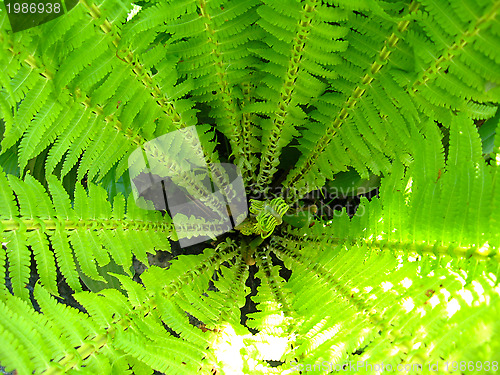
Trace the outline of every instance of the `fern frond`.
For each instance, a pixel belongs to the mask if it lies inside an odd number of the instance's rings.
[[[435,42],[434,50],[430,51],[425,49],[413,47],[422,61],[417,68],[417,76],[408,88],[412,94],[422,96],[422,99],[436,105],[451,108],[455,108],[465,111],[466,103],[470,101],[480,103],[497,102],[499,98],[497,94],[486,87],[492,84],[498,84],[500,77],[497,73],[498,58],[494,52],[484,52],[484,42],[494,44],[496,24],[495,18],[500,7],[500,3],[494,2],[481,4],[474,12],[467,6],[454,3],[426,1],[423,8],[428,12],[420,13],[417,17],[427,38]],[[446,93],[445,98],[438,98],[439,93]],[[482,118],[476,115],[472,118]]]
[[[2,242],[6,243],[12,282],[15,294],[27,299],[29,294],[25,286],[29,278],[30,252],[29,245],[34,253],[36,265],[43,285],[51,292],[57,294],[55,261],[72,289],[81,290],[76,263],[84,274],[96,280],[102,280],[96,267],[106,265],[109,261],[109,253],[125,272],[129,272],[133,255],[146,262],[146,252],[154,253],[154,247],[169,248],[168,237],[172,235],[173,225],[165,220],[157,213],[131,208],[136,205],[133,200],[129,201],[129,211],[125,211],[123,203],[119,198],[115,199],[116,208],[121,216],[109,221],[111,214],[111,207],[106,192],[101,188],[90,185],[88,195],[82,186],[77,185],[75,196],[74,207],[71,207],[69,198],[61,184],[53,175],[48,178],[52,200],[41,184],[28,174],[24,181],[10,175],[8,183],[4,172],[0,169],[0,177],[5,183],[3,190],[7,209],[1,213]],[[146,232],[155,242],[141,242]],[[155,236],[155,231],[160,231],[163,236]],[[18,197],[16,203],[13,193]],[[53,248],[54,253],[50,250],[49,245]],[[104,243],[104,250],[100,244]]]
[[[335,54],[346,48],[341,39],[348,30],[342,26],[333,26],[330,22],[342,23],[347,17],[347,13],[339,9],[330,8],[317,1],[307,1],[302,4],[295,2],[279,2],[269,1],[260,7],[258,12],[261,17],[259,24],[269,35],[263,40],[269,48],[256,50],[260,57],[270,61],[262,69],[269,74],[263,79],[270,92],[257,90],[257,95],[261,94],[265,99],[267,105],[272,104],[274,110],[269,123],[263,122],[262,144],[263,146],[259,176],[257,180],[257,189],[261,189],[268,184],[277,169],[281,149],[288,144],[294,135],[298,135],[297,128],[306,122],[306,114],[299,107],[309,105],[326,90],[325,78],[337,77],[333,67],[340,62]]]
[[[497,253],[496,241],[489,240],[487,245],[483,242],[485,238],[496,238],[495,229],[486,222],[495,216],[491,203],[496,201],[497,190],[491,187],[490,179],[496,175],[496,167],[487,166],[482,157],[479,137],[473,123],[463,115],[454,116],[450,128],[450,147],[445,164],[442,146],[440,144],[441,135],[435,124],[429,121],[425,126],[426,139],[415,133],[413,138],[419,149],[405,176],[403,164],[399,163],[393,165],[393,174],[385,178],[380,190],[383,199],[369,203],[364,198],[357,214],[353,219],[352,232],[344,232],[345,225],[340,225],[337,234],[318,233],[315,238],[326,238],[330,235],[333,241],[351,241],[361,236],[371,243],[390,248],[410,246],[414,251],[454,255],[458,257],[474,254],[478,259],[495,258]],[[484,218],[480,231],[477,223],[478,217]]]
[[[32,123],[33,127],[27,129],[25,137],[23,137],[19,147],[20,149],[20,158],[19,162],[21,170],[24,170],[29,159],[31,159],[34,155],[36,146],[39,141],[36,137],[36,133],[31,130],[37,128],[40,132],[44,132],[48,129],[54,129],[52,126],[61,112],[63,108],[60,103],[54,100],[48,105],[43,107],[37,114]],[[48,142],[53,140],[52,136],[49,136]],[[41,149],[46,149],[42,145]]]
[[[76,270],[76,266],[74,256],[67,237],[62,228],[60,223],[55,230],[50,232],[50,240],[56,256],[57,262],[62,274],[65,275],[68,284],[74,291],[82,291],[78,274]]]
[[[237,113],[236,101],[231,97],[233,88],[244,74],[245,66],[235,59],[243,58],[250,53],[243,48],[252,36],[252,30],[244,27],[253,23],[252,9],[255,5],[255,1],[249,1],[233,4],[233,2],[201,2],[164,3],[148,8],[144,12],[144,21],[141,16],[137,17],[137,21],[132,23],[125,28],[125,40],[134,40],[140,49],[149,50],[145,46],[151,42],[151,30],[160,30],[172,35],[165,46],[167,51],[171,53],[175,63],[180,60],[177,69],[180,78],[187,78],[186,82],[193,78],[197,78],[197,86],[190,88],[198,100],[213,104],[213,114],[221,123],[221,130],[227,135],[234,149],[233,153],[238,159],[242,140],[236,141],[241,138],[241,129],[234,125]],[[171,77],[161,73],[172,69],[162,66],[160,54],[148,52],[148,65],[161,67],[158,76],[160,80],[171,80]],[[165,27],[164,22],[169,22]]]
[[[40,78],[29,91],[21,103],[14,118],[14,122],[18,125],[8,129],[2,141],[2,149],[5,150],[9,148],[18,140],[37,112],[39,112],[43,105],[46,103],[49,96],[53,89],[52,84],[46,80]]]
[[[472,339],[471,344],[476,350],[473,355],[466,344],[451,344],[456,341],[464,343],[468,336],[485,328],[497,331],[498,325],[483,313],[485,309],[498,309],[500,296],[494,287],[498,272],[498,237],[494,228],[498,191],[491,183],[490,176],[496,176],[498,166],[486,165],[482,157],[479,137],[472,121],[463,114],[454,116],[450,125],[450,147],[445,161],[440,132],[434,122],[424,124],[425,139],[416,129],[412,137],[419,151],[415,153],[414,160],[406,170],[401,163],[394,164],[392,174],[382,179],[381,199],[363,200],[352,220],[344,212],[327,223],[317,222],[312,228],[288,229],[284,237],[275,236],[271,244],[288,269],[293,271],[287,287],[294,291],[294,310],[297,314],[297,337],[288,360],[296,363],[327,362],[340,366],[357,361],[390,363],[395,368],[402,358],[421,364],[460,357],[490,359],[490,350],[497,350],[498,344],[491,336],[482,334],[483,339]],[[360,355],[352,355],[358,348],[364,348]],[[335,316],[325,315],[324,311],[335,311]],[[311,297],[311,290],[318,291],[317,297]],[[306,267],[312,267],[315,272],[307,272]],[[444,339],[439,332],[447,332]],[[488,295],[488,304],[483,293]]]
[[[0,350],[0,359],[7,368],[14,368],[21,374],[31,373],[31,369],[43,369],[50,374],[64,373],[82,367],[106,366],[120,358],[130,365],[138,368],[162,370],[166,373],[192,373],[200,368],[212,334],[188,323],[184,308],[198,316],[198,308],[206,315],[211,315],[216,323],[220,312],[216,307],[202,304],[200,300],[201,291],[206,291],[210,277],[206,271],[215,269],[235,256],[235,251],[231,243],[221,247],[219,252],[208,251],[198,256],[184,256],[173,262],[172,267],[167,271],[153,267],[143,274],[144,287],[121,275],[115,274],[128,292],[128,299],[115,289],[102,290],[98,295],[88,292],[76,293],[75,297],[85,308],[86,314],[56,302],[41,285],[36,284],[34,296],[43,314],[34,311],[32,307],[17,297],[8,295],[0,303],[0,311],[7,320],[0,324],[0,331],[13,350]],[[164,323],[182,333],[181,337],[175,337],[164,330]],[[177,294],[186,296],[186,300],[163,299],[167,296],[172,297]],[[163,347],[164,355],[159,355],[156,350]],[[184,268],[189,263],[192,268]],[[216,364],[213,357],[210,363]],[[240,277],[243,283],[246,277]],[[200,273],[205,276],[197,278]]]
[[[373,173],[379,174],[390,170],[390,165],[387,159],[396,152],[399,160],[407,160],[409,137],[408,127],[415,119],[404,119],[398,114],[399,108],[403,107],[390,88],[386,88],[384,84],[395,85],[389,75],[391,61],[397,58],[397,48],[410,26],[409,18],[418,8],[418,4],[412,2],[407,9],[405,18],[392,25],[377,18],[361,14],[350,16],[349,22],[351,29],[346,38],[351,48],[340,54],[343,60],[337,67],[338,77],[330,82],[328,90],[318,98],[317,111],[310,116],[321,123],[314,122],[302,133],[307,142],[302,142],[302,155],[295,167],[289,173],[284,183],[284,187],[297,192],[299,196],[324,184],[323,172],[329,168],[324,168],[329,164],[326,160],[322,162],[325,167],[318,170],[320,164],[319,159],[328,155],[324,152],[331,142],[337,143],[336,148],[341,155],[348,148],[346,157],[336,154],[335,158],[350,159],[360,175],[367,177],[368,171],[364,163],[368,164]],[[376,135],[391,142],[396,140],[382,134],[389,131],[400,137],[393,147],[386,147],[381,151],[378,141],[368,135],[365,137],[359,124],[363,124],[364,118],[368,118],[370,126]],[[332,174],[346,169],[343,164],[333,164],[343,169],[334,169],[325,176],[330,179]],[[335,118],[331,121],[331,113],[335,113]],[[321,131],[313,130],[314,127],[320,127]],[[290,199],[296,199],[294,192]],[[412,100],[401,98],[407,102]],[[381,46],[379,50],[375,46]]]
[[[29,159],[35,156],[50,144],[49,156],[46,162],[46,171],[50,174],[62,163],[61,176],[67,175],[84,154],[76,173],[81,179],[86,173],[89,180],[101,180],[111,171],[116,173],[116,179],[127,168],[126,159],[136,146],[143,144],[151,138],[177,128],[181,129],[195,123],[193,106],[194,102],[183,98],[193,87],[186,78],[172,79],[170,74],[176,61],[161,64],[157,61],[146,60],[145,66],[132,51],[143,48],[143,40],[136,46],[128,46],[126,36],[120,51],[116,51],[121,41],[119,34],[125,14],[123,5],[111,21],[107,19],[106,10],[108,5],[112,7],[114,0],[110,0],[106,5],[82,1],[73,16],[82,20],[79,30],[75,24],[69,30],[61,23],[61,38],[47,43],[34,43],[35,53],[27,57],[12,56],[17,63],[26,64],[44,73],[38,76],[40,85],[55,85],[62,93],[40,110],[41,114],[63,106],[72,109],[55,119],[55,115],[48,121],[25,121],[26,127],[16,130],[11,142],[2,146],[4,151],[20,138],[19,158],[23,169]],[[213,162],[219,160],[212,137],[203,135],[201,139],[205,147],[201,149],[195,140],[190,146],[194,152],[206,159],[219,185],[224,185],[223,171]],[[224,16],[232,18],[237,17],[253,6],[250,2],[247,7],[239,6],[230,12],[227,8]],[[192,177],[181,180],[181,184],[197,186]],[[158,70],[160,64],[166,75],[158,74],[153,77],[152,70]],[[43,26],[41,37],[53,29]],[[228,104],[231,96],[226,91],[223,102]],[[62,36],[73,34],[70,41],[63,41]],[[236,111],[234,104],[233,114],[229,122],[234,123]],[[242,47],[241,42],[230,48]],[[228,87],[222,77],[222,87]],[[235,145],[235,155],[240,155]],[[169,98],[165,97],[162,92],[168,93]],[[225,28],[220,34],[228,33]],[[93,85],[83,78],[89,78]],[[33,95],[38,91],[32,90]]]
[[[353,31],[347,37],[351,47],[342,56],[348,63],[349,71],[339,67],[339,73],[344,79],[332,81],[332,89],[345,91],[361,80],[348,99],[342,105],[342,95],[328,95],[328,107],[317,104],[318,114],[313,115],[316,119],[326,122],[325,114],[335,112],[337,116],[332,125],[328,125],[323,136],[304,133],[307,142],[300,141],[304,155],[285,182],[285,186],[307,191],[321,186],[324,181],[314,176],[323,175],[328,163],[319,160],[331,141],[345,144],[340,148],[349,147],[351,163],[363,176],[368,170],[360,165],[367,163],[372,172],[377,174],[389,171],[390,166],[386,159],[398,159],[407,165],[410,151],[409,130],[420,119],[427,117],[446,123],[450,121],[448,109],[460,110],[473,118],[488,118],[495,110],[490,102],[498,102],[498,95],[487,86],[497,83],[495,55],[487,57],[476,50],[477,35],[482,34],[486,40],[494,40],[497,3],[484,4],[474,13],[462,6],[430,1],[420,5],[413,2],[409,9],[409,16],[398,22],[384,42],[384,47],[375,57],[373,49],[369,49],[366,44],[367,34],[374,38],[379,22],[358,15],[349,20]],[[368,118],[375,134],[383,135],[386,131],[395,136],[384,136],[385,140],[396,143],[381,150],[378,141],[360,127],[369,112],[361,113],[361,107],[367,103],[374,108],[370,111],[378,116]],[[371,61],[373,55],[376,59],[364,73],[360,68]],[[472,63],[483,67],[478,70],[471,70]],[[414,54],[417,58],[416,63],[412,65],[410,58]],[[450,19],[456,20],[452,28],[447,23]],[[381,121],[386,126],[378,128],[374,126]],[[399,115],[400,111],[405,111],[406,117]],[[357,126],[362,137],[354,130]],[[380,41],[374,40],[372,45],[377,45]],[[344,138],[342,143],[334,138]],[[342,164],[333,164],[343,168]],[[364,34],[361,39],[358,33]],[[360,162],[353,162],[359,158]]]
[[[259,127],[254,125],[257,123],[257,115],[252,113],[249,109],[256,104],[254,96],[256,87],[247,81],[242,84],[242,96],[243,96],[240,113],[240,125],[246,140],[243,143],[241,153],[243,154],[239,161],[238,166],[240,170],[246,186],[250,186],[255,178],[253,171],[255,171],[258,164],[258,160],[255,154],[257,153],[260,147],[258,140],[262,135]]]
[[[19,77],[20,83],[12,81],[6,93],[12,92],[18,97],[23,97],[23,93],[29,89],[31,93],[25,102],[26,111],[21,111],[20,115],[28,117],[22,121],[22,127],[12,127],[11,134],[5,138],[2,147],[3,153],[21,137],[22,141],[20,149],[21,167],[56,140],[56,147],[51,149],[48,171],[52,171],[64,156],[63,174],[67,173],[86,149],[91,147],[90,161],[79,166],[79,174],[83,175],[92,167],[98,169],[91,174],[94,178],[99,171],[101,178],[136,145],[153,136],[155,130],[161,134],[172,125],[156,123],[162,107],[179,127],[186,126],[186,122],[195,123],[188,118],[193,116],[192,105],[185,107],[182,113],[176,112],[172,102],[158,97],[159,88],[153,82],[149,74],[142,78],[145,72],[140,64],[132,66],[133,55],[127,55],[122,62],[113,50],[119,41],[117,31],[126,14],[122,6],[120,13],[113,16],[113,22],[108,21],[103,6],[81,2],[72,13],[73,19],[81,19],[79,26],[74,25],[68,30],[62,21],[53,29],[45,25],[41,26],[40,44],[33,43],[36,50],[35,55],[19,56],[13,52],[13,58],[8,63],[14,71],[20,68],[19,73],[41,71],[43,75],[35,74],[28,75],[29,79]],[[109,136],[110,130],[116,134],[113,139],[118,148],[110,153],[105,152],[107,142],[110,138],[102,137],[94,138],[95,129],[102,129]],[[68,89],[50,100],[41,108],[53,84],[52,76],[57,78],[55,82],[59,89],[64,88]],[[143,113],[147,108],[152,111],[145,124],[131,126],[138,119],[146,120]],[[62,113],[56,120],[54,108],[63,107],[71,109]],[[101,81],[100,90],[83,77],[92,77],[94,83]],[[74,35],[71,41],[62,41],[63,36],[76,32],[78,36]],[[118,96],[114,91],[121,78],[123,88]],[[81,118],[82,111],[94,121],[94,128],[88,124],[89,117]],[[29,114],[38,109],[39,113],[32,122]],[[90,163],[105,155],[105,163]],[[55,31],[63,33],[56,40],[51,33]],[[104,67],[100,63],[87,67],[94,60],[103,61]],[[43,113],[50,113],[50,118],[43,122]],[[38,93],[45,86],[43,99]],[[133,98],[150,98],[145,102]],[[107,105],[99,105],[110,98]],[[31,70],[23,69],[25,63]],[[81,48],[86,42],[89,48]],[[52,61],[44,56],[53,56]],[[31,109],[30,102],[37,106]],[[47,40],[44,34],[51,34]],[[56,73],[53,66],[59,66]],[[135,76],[142,76],[138,82]],[[95,44],[96,39],[102,42]],[[96,113],[97,118],[90,113]],[[69,124],[69,118],[74,118]]]

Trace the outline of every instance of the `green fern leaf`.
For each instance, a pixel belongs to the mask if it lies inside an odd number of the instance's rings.
[[[73,142],[71,148],[68,152],[64,160],[61,172],[61,176],[65,176],[71,169],[75,164],[80,156],[82,150],[86,148],[97,131],[99,131],[100,125],[98,117],[94,117],[88,122],[87,127]]]
[[[58,265],[62,272],[66,277],[68,284],[73,290],[78,291],[82,291],[81,286],[76,268],[72,251],[69,245],[68,239],[66,235],[60,226],[51,234],[51,242],[53,246],[57,261]]]
[[[5,174],[2,167],[0,165],[0,185],[3,187],[0,190],[0,215],[8,219],[12,219],[18,216],[19,212],[17,205],[14,202],[14,195],[12,190],[8,188],[9,184]]]
[[[58,295],[58,290],[56,282],[56,275],[57,275],[54,255],[49,248],[49,243],[43,228],[40,230],[35,230],[31,232],[28,238],[28,244],[33,251],[38,273],[40,277],[41,284],[53,295]]]
[[[6,134],[2,141],[2,152],[4,152],[16,143],[26,129],[36,112],[38,112],[49,96],[52,90],[52,86],[47,81],[39,80],[31,90],[26,95],[26,96],[20,105],[15,117],[14,120],[17,125],[8,129]]]
[[[57,140],[54,146],[50,149],[46,164],[47,173],[52,173],[57,165],[60,161],[67,150],[70,143],[75,139],[76,139],[83,130],[83,126],[82,125],[86,123],[90,117],[89,111],[85,111],[84,109],[80,109],[72,119],[69,125]]]
[[[26,300],[29,298],[27,287],[30,271],[30,253],[27,246],[25,230],[23,231],[19,232],[19,231],[9,233],[3,237],[5,242],[9,245],[7,253],[9,264],[9,273],[11,278],[14,294]]]

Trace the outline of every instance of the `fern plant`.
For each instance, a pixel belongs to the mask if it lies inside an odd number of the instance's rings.
[[[483,0],[380,1],[376,0],[153,0],[127,4],[117,0],[81,0],[66,14],[35,28],[12,33],[4,6],[0,18],[0,79],[1,145],[0,166],[0,365],[19,374],[43,373],[134,374],[210,374],[375,373],[404,370],[410,373],[496,373],[500,356],[500,299],[499,278],[500,214],[498,107],[500,100],[500,1]],[[135,200],[130,191],[128,157],[159,136],[195,125],[205,151],[198,155],[188,135],[186,148],[170,147],[167,154],[155,153],[155,161],[179,177],[179,185],[197,194],[197,173],[185,169],[185,156],[194,154],[213,168],[215,181],[225,181],[219,162],[234,163],[241,171],[249,201],[250,217],[228,233],[204,244],[204,252],[176,255],[166,269],[148,263],[148,254],[171,250],[172,241],[206,234],[216,224],[186,217],[175,230],[169,213]],[[362,198],[354,215],[345,209],[326,216],[316,209],[327,200],[309,198],[315,192],[327,193],[348,169],[364,180],[381,175],[378,197]],[[72,307],[61,287],[66,282],[78,304]],[[134,279],[134,261],[150,267]],[[206,200],[215,209],[217,202]]]

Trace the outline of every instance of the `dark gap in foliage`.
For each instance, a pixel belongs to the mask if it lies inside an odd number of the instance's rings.
[[[359,16],[366,18],[368,18],[365,14],[360,11],[356,10],[354,10],[353,13]]]
[[[292,271],[286,268],[283,261],[277,257],[274,253],[275,252],[270,252],[270,256],[272,260],[272,264],[275,265],[279,265],[280,267],[279,274],[284,280],[288,281],[291,276],[292,272]]]
[[[280,361],[270,360],[266,360],[267,363],[272,367],[277,367],[285,363],[286,362]]]
[[[44,150],[40,152],[37,156],[29,160],[26,166],[26,168],[23,174],[23,171],[19,171],[20,176],[22,174],[25,176],[28,173],[40,182],[41,185],[48,191],[48,185],[46,180],[45,167],[45,161],[49,153],[50,147],[51,146],[47,146]],[[73,168],[75,175],[77,166]],[[81,160],[79,158],[78,162]]]
[[[75,300],[73,296],[74,291],[68,285],[62,275],[58,268],[57,273],[57,284],[59,293],[61,298],[54,296],[58,302],[77,309],[82,312],[87,313],[86,309]],[[80,280],[82,287],[82,291],[86,291],[91,292],[91,290]]]
[[[443,124],[437,121],[435,121],[442,135],[442,139],[441,140],[443,145],[444,153],[444,157],[446,161],[448,157],[449,144],[450,138],[449,140],[449,135],[450,129]]]
[[[172,329],[167,325],[163,322],[162,321],[162,325],[168,333],[169,333],[173,336],[177,338],[181,338],[180,337],[179,333],[178,333]],[[189,317],[189,318],[193,317],[188,314],[186,313]],[[189,322],[194,325],[191,321]]]
[[[359,206],[361,197],[366,197],[370,201],[374,197],[379,197],[379,189],[377,188],[367,193],[359,195],[354,197],[351,197],[343,199],[339,199],[336,204],[346,208],[346,210],[350,217],[355,215]],[[335,207],[335,201],[331,203],[330,207],[333,208]]]
[[[256,266],[254,265],[249,267],[249,275],[246,281],[245,285],[250,288],[250,293],[246,295],[246,302],[244,306],[240,308],[241,314],[240,324],[246,327],[246,322],[248,318],[248,314],[253,313],[259,311],[256,306],[255,302],[250,298],[257,295],[257,289],[260,285],[260,279],[255,278],[255,275],[258,270]],[[248,327],[247,327],[252,334],[257,334],[258,330]]]
[[[357,349],[353,352],[350,354],[355,355],[360,355],[364,353],[366,348],[368,347],[368,345],[364,345],[366,346]],[[379,336],[381,333],[381,331],[379,331],[378,334]],[[347,366],[346,364],[345,366]]]
[[[54,296],[58,302],[77,309],[82,312],[86,313],[86,309],[75,300],[73,296],[74,292],[67,283],[65,279],[60,272],[59,268],[57,268],[57,280],[56,278],[58,290],[61,297]],[[82,287],[82,291],[91,291],[80,279],[80,283]],[[52,247],[50,251],[53,251]]]
[[[216,136],[216,148],[215,148],[219,153],[220,162],[224,163],[225,162],[229,162],[229,160],[224,156],[228,155],[227,156],[231,155],[232,151],[228,140],[226,136],[221,132],[214,128],[214,132]]]
[[[160,44],[164,44],[168,42],[172,35],[170,33],[164,32],[158,32],[155,37],[155,38],[152,43],[151,41],[150,47],[151,46],[148,50],[149,51],[153,49],[154,47],[159,45]],[[153,67],[154,70],[157,71],[156,68]]]
[[[90,88],[91,91],[95,90],[95,89],[100,87],[105,84],[107,84],[104,82],[106,82],[108,78],[111,73],[112,72],[108,72],[99,80],[93,85]]]
[[[36,283],[39,278],[39,276],[37,272],[35,262],[34,253],[31,249],[30,252],[30,276],[28,282],[28,284],[24,287],[28,289],[29,293],[30,300],[33,305],[34,309],[39,312],[40,312],[40,307],[37,301],[35,300],[34,295],[34,288]]]
[[[193,107],[196,111],[196,115],[198,122],[196,123],[201,124],[209,124],[213,126],[217,125],[216,124],[214,119],[209,115],[211,107],[205,103],[196,103],[194,107]]]
[[[272,185],[274,187],[281,185],[279,184],[284,181],[290,169],[295,166],[300,157],[301,153],[297,147],[300,143],[295,139],[293,139],[290,144],[284,147],[281,154],[279,158],[280,162],[278,166],[278,172],[275,174]]]
[[[171,241],[172,248],[172,252],[175,256],[183,254],[184,255],[195,255],[202,254],[205,248],[210,247],[210,245],[207,241],[189,246],[188,246],[181,248],[178,241]]]
[[[15,176],[19,177],[20,173],[18,163],[18,150],[20,142],[19,140],[15,145],[6,152],[0,154],[0,165],[3,169],[6,174],[11,174]],[[0,134],[3,132],[0,122]]]

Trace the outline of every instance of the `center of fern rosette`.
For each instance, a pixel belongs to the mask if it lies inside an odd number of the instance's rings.
[[[251,212],[252,216],[247,219],[244,223],[236,227],[243,235],[260,234],[261,238],[266,238],[270,236],[274,230],[276,226],[282,223],[283,215],[287,212],[290,207],[282,198],[276,198],[269,201],[262,201],[251,199],[249,211]]]

